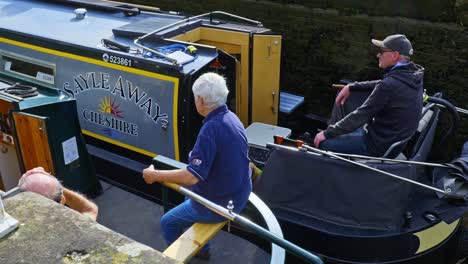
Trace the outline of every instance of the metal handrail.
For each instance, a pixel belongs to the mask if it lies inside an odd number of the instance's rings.
[[[99,2],[92,2],[88,1],[78,0],[71,1],[67,0],[68,1],[60,1],[65,4],[74,5],[78,5],[82,7],[86,7],[91,8],[104,10],[111,11],[117,11],[132,15],[133,14],[140,14],[142,10],[140,10],[142,6],[134,5],[120,2],[108,1],[103,1],[109,3],[124,4],[133,8],[130,8],[101,4]]]
[[[457,107],[454,108],[460,113],[468,115],[468,110]]]
[[[201,204],[207,208],[224,217],[231,221],[232,221],[251,231],[255,234],[283,248],[289,252],[306,261],[309,263],[318,264],[324,264],[322,260],[317,256],[288,241],[252,222],[246,218],[210,201],[199,195],[191,191],[186,188],[173,183],[163,183],[164,185],[181,193],[187,196]]]
[[[255,193],[251,192],[249,196],[249,201],[261,215],[269,231],[275,234],[281,238],[283,238],[283,233],[280,225],[278,221],[271,210]],[[285,262],[285,250],[277,245],[271,242],[271,255],[270,264],[276,264]]]
[[[211,12],[202,14],[190,17],[187,18],[170,24],[157,29],[153,31],[135,39],[134,42],[135,45],[143,49],[156,54],[157,55],[162,57],[176,65],[178,65],[178,61],[175,59],[171,58],[164,54],[153,49],[147,47],[139,42],[151,35],[155,34],[159,32],[175,26],[179,24],[185,23],[190,21],[196,19],[210,15],[216,14],[220,14],[229,16],[255,24],[258,26],[263,26],[261,22],[253,20],[225,12],[221,11],[213,11]]]
[[[430,167],[447,168],[451,168],[448,166],[443,164],[435,163],[424,162],[414,161],[402,160],[394,159],[379,157],[374,157],[362,155],[353,154],[339,153],[334,153],[335,155],[345,157],[360,159],[374,160],[378,161],[396,163],[426,166]]]

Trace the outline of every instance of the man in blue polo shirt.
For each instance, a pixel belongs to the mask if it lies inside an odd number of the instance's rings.
[[[234,210],[237,214],[245,207],[252,188],[251,184],[249,162],[247,154],[248,144],[243,125],[235,114],[230,111],[225,104],[228,92],[225,79],[216,73],[206,73],[199,77],[195,82],[192,88],[198,113],[204,117],[203,125],[198,135],[195,145],[189,155],[187,169],[167,170],[156,170],[152,165],[143,171],[144,180],[149,184],[156,182],[169,182],[191,187],[191,190],[209,200],[222,206],[227,206],[231,199],[234,204]],[[168,244],[174,242],[186,229],[196,222],[212,223],[226,221],[223,217],[215,213],[193,200],[187,198],[186,201],[168,212],[161,219],[163,235]],[[209,256],[208,247],[205,247],[199,254],[205,257]]]

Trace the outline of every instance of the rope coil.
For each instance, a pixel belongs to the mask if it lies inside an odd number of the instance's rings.
[[[32,86],[24,85],[19,83],[15,83],[13,86],[6,88],[3,91],[12,95],[14,95],[23,98],[27,98],[37,96],[38,94],[37,88]]]

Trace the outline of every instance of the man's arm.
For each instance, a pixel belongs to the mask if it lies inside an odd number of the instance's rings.
[[[98,214],[98,208],[94,203],[90,201],[80,194],[77,193],[66,188],[64,188],[63,193],[64,196],[66,200],[65,203],[68,207],[77,211],[90,217],[95,221],[96,221]]]
[[[146,183],[151,184],[155,182],[168,182],[186,186],[190,186],[194,185],[198,183],[199,179],[185,169],[165,170],[156,170],[152,164],[149,167],[143,170],[143,177]]]
[[[323,134],[326,139],[329,139],[341,135],[349,133],[353,131],[362,126],[374,117],[376,113],[382,109],[386,105],[389,98],[390,88],[386,87],[383,83],[379,83],[379,86],[373,90],[373,91],[366,101],[358,108],[354,111],[349,114],[344,118],[335,124],[330,126],[325,130]]]
[[[374,80],[370,81],[367,81],[357,82],[349,84],[351,93],[352,92],[355,91],[361,91],[370,92],[382,81],[380,80]]]
[[[345,85],[331,85],[336,88],[341,89],[336,98],[335,102],[337,106],[343,105],[349,97],[351,93],[351,92],[355,91],[362,92],[370,92],[374,89],[376,85],[380,83],[380,80],[376,80],[374,81],[356,82],[351,84]]]

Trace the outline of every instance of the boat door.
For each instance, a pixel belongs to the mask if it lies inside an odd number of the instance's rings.
[[[236,57],[238,64],[236,72],[237,76],[236,113],[244,124],[246,126],[253,122],[261,122],[269,124],[276,125],[278,117],[279,97],[279,84],[281,49],[281,36],[277,35],[249,34],[251,33],[205,28],[201,27],[172,38],[181,41],[194,42],[217,47],[220,52],[229,54]]]
[[[279,104],[280,58],[281,60],[281,36],[277,35],[253,35],[252,58],[252,83],[251,96],[249,96],[251,104],[251,122],[259,122],[273,125],[277,125],[278,118]]]
[[[32,169],[39,166],[43,167],[45,171],[55,175],[49,143],[47,128],[47,118],[25,113],[17,112],[12,113],[17,137],[16,139],[23,163],[25,171]]]
[[[226,78],[228,88],[229,92],[227,100],[227,105],[231,111],[237,113],[237,111],[240,107],[238,100],[242,99],[236,95],[241,92],[240,90],[240,83],[241,79],[240,70],[240,61],[233,56],[221,50],[218,50],[218,58],[209,65],[210,70],[217,73]]]

